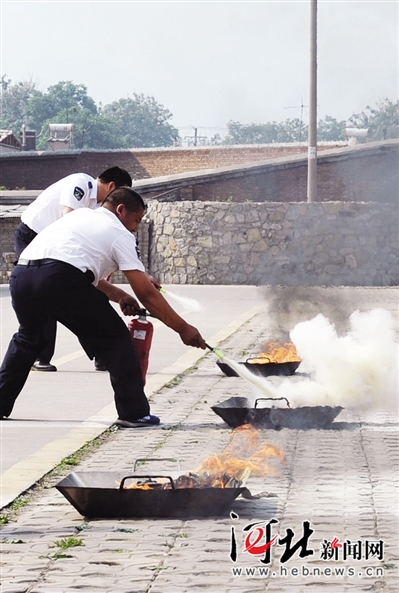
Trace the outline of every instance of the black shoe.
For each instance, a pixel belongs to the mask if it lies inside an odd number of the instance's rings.
[[[115,424],[123,428],[134,428],[154,426],[158,426],[160,423],[160,418],[154,415],[148,415],[136,420],[130,421],[123,420],[119,418],[116,420]]]
[[[53,365],[49,363],[41,362],[40,360],[36,360],[32,366],[32,370],[48,372],[53,372],[57,371],[57,368]]]
[[[101,359],[97,358],[94,359],[95,370],[102,371],[107,371],[107,369]]]

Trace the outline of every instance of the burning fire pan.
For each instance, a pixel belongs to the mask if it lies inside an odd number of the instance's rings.
[[[151,518],[155,517],[172,518],[206,517],[219,515],[230,508],[230,504],[240,495],[246,498],[252,499],[271,495],[266,493],[252,495],[246,487],[208,487],[200,488],[178,487],[171,476],[149,476],[137,475],[127,476],[119,473],[107,472],[73,472],[60,481],[56,487],[82,516],[90,518]],[[153,487],[149,489],[132,488],[126,483],[130,480],[136,480],[146,478]],[[160,478],[170,481],[166,489],[162,488],[159,482],[153,481]]]
[[[301,361],[285,362],[278,363],[276,362],[254,363],[249,362],[250,358],[245,362],[240,362],[239,364],[244,366],[254,374],[256,375],[265,377],[274,375],[285,376],[293,375],[297,369]],[[227,377],[239,376],[235,370],[226,363],[219,361],[215,362]]]
[[[266,428],[279,430],[283,428],[300,429],[321,429],[329,428],[334,420],[342,410],[343,408],[339,406],[334,407],[328,406],[306,406],[293,408],[289,407],[289,402],[284,398],[288,405],[286,408],[266,407],[258,408],[258,402],[274,398],[260,398],[256,399],[253,407],[248,399],[243,397],[232,397],[212,407],[212,410],[224,420],[229,426],[234,428],[246,424],[250,424],[258,428]]]

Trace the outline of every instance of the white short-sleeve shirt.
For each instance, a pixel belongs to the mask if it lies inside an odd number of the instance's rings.
[[[138,255],[136,238],[120,221],[115,214],[106,208],[102,207],[95,210],[84,208],[76,210],[63,217],[42,230],[24,250],[21,254],[20,259],[37,259],[50,258],[69,263],[84,272],[91,270],[95,276],[94,285],[118,269],[122,271],[135,270],[146,271]]]
[[[26,208],[21,217],[22,222],[35,232],[39,233],[50,224],[54,222],[62,217],[64,207],[68,207],[72,209],[87,208],[95,209],[102,205],[97,203],[97,180],[90,176],[84,173],[76,173],[68,176],[51,185],[46,189]]]

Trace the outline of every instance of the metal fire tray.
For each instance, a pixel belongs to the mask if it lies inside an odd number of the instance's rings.
[[[284,428],[299,429],[312,429],[329,428],[334,420],[342,410],[343,408],[339,406],[334,407],[328,406],[306,406],[293,408],[289,407],[282,408],[270,407],[258,407],[258,402],[266,400],[271,400],[274,398],[258,398],[253,405],[246,397],[232,397],[210,408],[230,426],[234,428],[246,424],[250,424],[259,428],[280,429]]]
[[[293,375],[299,366],[300,361],[277,363],[273,362],[257,363],[251,363],[247,361],[238,363],[242,365],[256,375],[265,377],[274,375],[283,376],[288,376]],[[226,363],[219,361],[215,362],[223,372],[229,377],[238,376],[237,372]]]
[[[209,487],[205,488],[175,488],[173,479],[169,476],[160,476],[126,475],[122,473],[106,472],[73,472],[61,480],[56,487],[82,516],[90,518],[151,518],[155,517],[172,518],[206,517],[219,515],[229,509],[231,504],[239,495],[251,499],[271,495],[267,493],[252,495],[246,487],[226,488]],[[132,489],[127,487],[127,481],[138,478],[164,478],[171,481],[171,489]]]

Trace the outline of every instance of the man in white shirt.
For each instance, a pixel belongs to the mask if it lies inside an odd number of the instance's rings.
[[[131,295],[104,279],[118,269],[123,271],[136,296],[149,312],[179,334],[184,344],[205,349],[205,342],[197,329],[189,324],[174,311],[151,282],[137,254],[134,233],[144,213],[145,205],[141,197],[130,188],[119,188],[109,194],[99,210],[80,209],[58,220],[41,231],[22,253],[10,279],[12,301],[20,326],[11,341],[0,370],[0,420],[9,416],[16,400],[26,381],[32,364],[43,347],[45,340],[45,328],[49,317],[58,320],[75,334],[88,351],[101,358],[110,374],[118,416],[117,423],[125,427],[149,426],[159,424],[159,418],[150,414],[149,404],[145,395],[141,370],[127,326],[108,301],[118,302],[125,316],[137,314],[142,307]]]
[[[61,218],[66,214],[76,209],[85,208],[95,209],[99,207],[110,192],[122,186],[131,187],[132,181],[131,177],[127,171],[116,166],[106,170],[96,179],[85,173],[71,174],[48,187],[26,208],[21,217],[21,222],[15,231],[15,251],[18,259],[23,250],[33,239],[40,232],[50,224]],[[49,319],[46,331],[47,344],[32,366],[37,371],[57,371],[56,367],[50,363],[55,348],[56,330],[56,324],[54,320]],[[101,363],[96,360],[96,369],[102,370]]]

